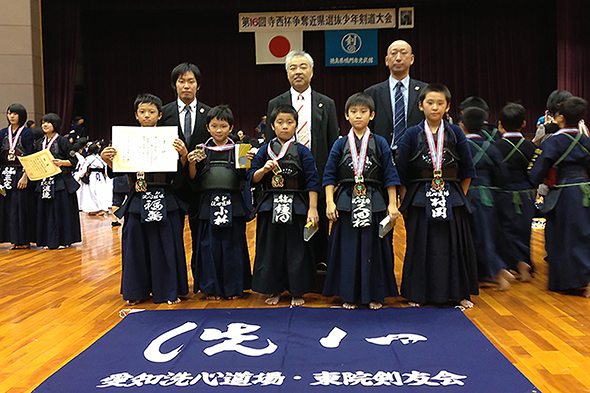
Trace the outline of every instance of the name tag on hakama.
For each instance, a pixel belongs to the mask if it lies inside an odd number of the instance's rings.
[[[141,223],[157,222],[161,222],[165,220],[167,216],[165,194],[163,189],[151,189],[141,193],[142,200]]]
[[[292,224],[293,204],[294,193],[275,193],[273,196],[273,208],[272,223],[287,224]]]
[[[437,190],[432,189],[431,184],[425,184],[426,194],[426,216],[428,220],[437,220],[448,221],[452,220],[452,208],[449,184],[445,184],[443,189]]]
[[[228,227],[232,226],[232,219],[233,215],[231,195],[227,193],[223,194],[214,194],[211,196],[210,207],[210,222],[212,226],[219,227]]]
[[[369,227],[372,223],[372,203],[371,198],[372,194],[370,189],[366,189],[366,195],[352,196],[351,223],[353,228]]]

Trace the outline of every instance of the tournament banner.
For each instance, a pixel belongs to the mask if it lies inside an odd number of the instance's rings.
[[[296,393],[397,392],[442,392],[487,393],[510,392],[539,392],[483,335],[459,309],[413,308],[387,308],[376,311],[367,309],[355,310],[298,307],[294,308],[175,310],[165,311],[141,311],[130,314],[94,344],[63,367],[36,389],[34,393],[143,392],[157,393],[180,392],[291,392]]]
[[[349,30],[325,31],[325,66],[370,66],[378,64],[378,32],[375,28],[371,30]]]
[[[269,31],[291,30],[295,29],[308,31],[317,30],[369,29],[388,28],[396,28],[396,8],[390,8],[388,9],[366,9],[344,10],[312,11],[288,12],[269,12],[239,13],[238,26],[240,33],[246,32]]]

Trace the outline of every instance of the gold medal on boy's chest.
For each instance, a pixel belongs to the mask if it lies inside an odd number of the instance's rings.
[[[431,184],[431,188],[436,191],[439,191],[444,189],[445,183],[443,179],[442,178],[442,170],[434,170],[433,173],[433,178]]]
[[[284,187],[284,179],[282,175],[281,176],[282,169],[278,166],[272,170],[273,174],[271,181],[271,184],[273,188],[280,188]]]
[[[15,161],[15,150],[13,149],[9,149],[9,154],[7,156],[7,160],[10,161]]]
[[[137,172],[136,177],[138,178],[137,179],[135,183],[135,188],[136,192],[145,192],[147,189],[147,183],[145,180],[145,173],[143,172]]]
[[[364,184],[364,180],[363,176],[355,176],[355,184],[353,188],[353,195],[357,197],[362,196],[366,196],[366,194],[367,190],[365,185]]]

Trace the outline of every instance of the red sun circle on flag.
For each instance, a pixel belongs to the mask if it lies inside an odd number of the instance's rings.
[[[286,37],[278,35],[272,38],[269,43],[269,50],[273,56],[278,57],[276,58],[281,58],[287,55],[291,49],[291,45],[289,41]]]

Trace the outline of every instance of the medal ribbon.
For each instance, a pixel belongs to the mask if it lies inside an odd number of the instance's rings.
[[[214,145],[208,146],[209,142],[213,141],[213,143],[215,143],[212,137],[211,137],[201,146],[205,149],[207,149],[215,151],[226,151],[234,149],[235,144],[234,141],[228,138],[228,143],[224,145],[220,146]]]
[[[268,145],[267,151],[269,156],[273,161],[277,161],[284,157],[291,144],[295,142],[295,137],[293,137],[283,144],[277,156],[272,150],[270,142]],[[278,138],[273,139],[278,141]]]
[[[443,155],[444,143],[444,125],[442,121],[438,130],[437,145],[435,146],[434,142],[434,138],[431,130],[427,122],[425,120],[425,132],[427,140],[429,147],[431,157],[434,170],[442,170]]]
[[[14,138],[13,140],[12,129],[7,131],[9,142],[9,151],[14,152],[19,139],[21,134],[25,127],[24,125],[18,129]]]
[[[580,131],[579,129],[575,128],[564,128],[555,133],[554,135],[559,135],[565,133],[579,133]]]
[[[355,175],[355,178],[363,175],[367,152],[368,147],[369,137],[371,133],[369,129],[367,128],[361,140],[360,154],[357,150],[354,131],[351,127],[348,136],[348,140],[351,153],[352,162]]]
[[[42,144],[42,148],[50,150],[52,145],[55,141],[59,135],[59,134],[56,133],[51,139],[48,144],[47,141],[47,137],[44,138]]]
[[[469,139],[482,139],[482,137],[480,135],[476,134],[470,134],[466,135],[466,138]]]
[[[523,136],[521,132],[507,132],[503,134],[503,138],[518,137],[523,138]]]

